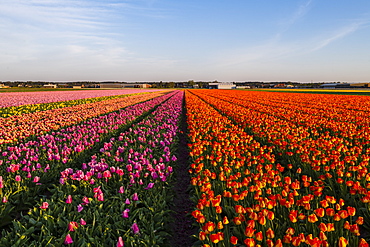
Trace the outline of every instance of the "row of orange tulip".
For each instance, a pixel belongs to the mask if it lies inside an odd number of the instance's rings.
[[[296,125],[300,125],[314,127],[312,134],[315,136],[316,132],[328,130],[337,136],[345,139],[364,142],[370,145],[370,123],[368,117],[370,113],[370,109],[367,96],[353,96],[331,95],[330,97],[323,95],[298,94],[282,93],[254,92],[236,91],[231,94],[226,91],[219,91],[216,97],[230,102],[234,104],[243,106],[247,105],[251,109],[268,114]],[[347,104],[343,109],[339,108],[337,101]],[[301,99],[298,102],[294,101],[288,101],[286,97],[292,98]],[[354,109],[348,109],[347,105],[353,105]],[[347,101],[354,103],[351,104]]]
[[[206,246],[218,244],[225,246],[245,244],[247,246],[316,246],[368,246],[365,240],[358,238],[364,219],[360,211],[344,197],[329,189],[338,188],[348,189],[348,184],[334,184],[331,171],[316,170],[306,162],[297,163],[305,150],[300,150],[299,140],[308,140],[311,133],[305,127],[297,125],[293,127],[291,123],[268,114],[251,109],[239,102],[233,105],[230,101],[237,99],[239,95],[231,95],[229,101],[219,99],[225,97],[220,90],[214,91],[193,90],[186,95],[191,154],[193,161],[190,172],[193,176],[192,183],[199,198],[197,208],[192,214],[201,225],[199,236]],[[257,138],[273,145],[262,145],[244,131],[247,126]],[[276,163],[274,153],[278,151],[283,152],[281,156],[282,164]],[[303,153],[286,149],[292,145]],[[346,169],[348,163],[341,165]],[[343,180],[350,181],[343,176]],[[301,133],[308,135],[302,137]],[[325,154],[326,150],[320,150]]]
[[[359,194],[362,201],[369,201],[370,176],[367,166],[369,165],[370,155],[369,141],[368,134],[365,130],[361,129],[361,125],[355,126],[359,134],[355,135],[351,138],[344,138],[339,135],[344,132],[339,130],[339,134],[326,131],[318,132],[319,125],[314,121],[305,120],[305,125],[296,124],[289,121],[278,116],[279,108],[271,108],[268,112],[262,113],[246,105],[242,105],[242,101],[237,105],[233,103],[210,96],[204,96],[208,92],[203,92],[202,97],[206,97],[216,104],[220,105],[219,109],[231,116],[244,127],[251,128],[253,132],[260,137],[266,138],[268,142],[273,144],[286,155],[291,157],[289,160],[296,163],[302,162],[311,166],[305,169],[316,172],[315,174],[323,180],[327,179],[330,180],[335,179],[339,185],[345,183],[351,184],[351,186],[346,186],[337,191],[341,197],[349,193],[354,195]],[[333,125],[339,123],[330,119],[325,120]],[[291,109],[295,110],[295,105],[291,105]],[[251,92],[241,92],[247,95]],[[264,96],[267,98],[271,95],[267,94]],[[292,113],[289,118],[295,117]],[[365,120],[369,123],[369,118]],[[366,140],[366,142],[361,142],[361,140]],[[341,96],[345,98],[349,96]]]

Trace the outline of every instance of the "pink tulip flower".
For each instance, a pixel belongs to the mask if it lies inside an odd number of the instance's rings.
[[[47,209],[49,205],[48,202],[43,202],[41,206],[39,207],[42,209]]]
[[[120,238],[119,236],[118,241],[116,247],[124,247],[124,242],[121,236]]]
[[[72,196],[70,195],[69,194],[66,200],[66,203],[69,204],[73,203],[72,202]]]

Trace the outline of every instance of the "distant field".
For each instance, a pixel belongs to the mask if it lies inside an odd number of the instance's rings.
[[[46,91],[67,91],[84,90],[90,90],[95,88],[80,88],[76,89],[70,88],[55,88],[57,89],[51,88],[1,88],[0,91],[0,93],[7,92],[29,92]]]
[[[359,95],[370,96],[370,89],[353,89],[349,90],[345,89],[247,89],[245,90],[258,91],[281,92],[290,93],[300,93],[319,94],[330,94],[349,95]]]

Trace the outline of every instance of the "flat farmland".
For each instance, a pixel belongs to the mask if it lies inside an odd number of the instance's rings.
[[[190,90],[105,90],[56,92],[8,93],[0,94],[0,235],[0,246],[267,246],[367,246],[370,239],[370,98],[355,92],[334,91],[330,93],[241,90],[215,90],[194,89]]]

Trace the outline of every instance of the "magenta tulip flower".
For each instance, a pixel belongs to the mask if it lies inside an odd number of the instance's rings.
[[[80,224],[82,225],[86,225],[86,221],[82,218],[80,220]]]
[[[65,238],[64,244],[72,244],[73,242],[73,240],[71,236],[69,235],[71,234],[67,234]]]
[[[124,193],[124,187],[122,185],[119,190],[119,193]]]
[[[147,190],[153,188],[154,184],[155,183],[149,183],[147,187],[145,189]]]
[[[83,205],[86,205],[90,203],[89,198],[85,196],[84,198],[83,196],[82,202],[83,200]]]
[[[133,202],[134,201],[138,201],[139,200],[137,192],[136,194],[135,192],[133,196],[132,197]]]
[[[130,228],[132,229],[134,234],[139,234],[139,228],[137,224],[138,223],[133,223],[132,227]]]
[[[125,209],[122,214],[123,219],[124,218],[128,218],[129,217],[128,213],[130,212],[130,209]]]

